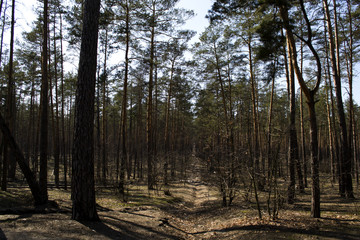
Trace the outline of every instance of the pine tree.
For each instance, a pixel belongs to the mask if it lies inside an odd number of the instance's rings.
[[[76,108],[75,119],[72,167],[72,218],[76,220],[84,220],[97,221],[99,218],[96,209],[94,178],[94,151],[93,147],[94,111],[95,87],[95,83],[97,60],[97,45],[99,20],[100,4],[100,0],[86,0],[84,7],[83,25],[79,66],[75,110]]]

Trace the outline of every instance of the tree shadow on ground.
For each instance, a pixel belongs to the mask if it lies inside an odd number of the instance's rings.
[[[355,211],[356,211],[356,207],[359,203],[360,205],[360,200],[358,199],[347,199],[337,196],[325,196],[327,197],[322,197],[321,205],[320,207],[322,212],[334,213],[343,214],[349,213],[349,204],[353,204],[354,210]],[[286,206],[290,209],[294,209],[309,212],[311,211],[311,203],[307,200],[301,199],[297,199],[295,203],[292,205],[290,205]]]
[[[7,239],[5,234],[0,227],[0,240],[6,240]]]
[[[294,234],[299,234],[305,237],[305,235],[331,238],[340,239],[357,240],[359,239],[360,229],[355,233],[347,233],[340,230],[336,229],[332,231],[312,229],[303,229],[287,227],[283,226],[261,225],[254,225],[250,226],[236,226],[228,228],[211,230],[211,232],[220,233],[225,233],[239,231],[262,231],[266,233],[275,233],[280,235],[289,233]],[[196,236],[208,233],[208,231],[202,231],[191,234]]]
[[[92,230],[102,235],[111,239],[126,239],[130,240],[147,239],[182,239],[177,236],[167,233],[159,231],[151,227],[143,225],[133,222],[107,215],[102,217],[101,221],[95,222],[81,221],[80,223]]]

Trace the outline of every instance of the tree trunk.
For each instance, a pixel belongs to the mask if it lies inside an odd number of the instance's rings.
[[[294,69],[300,86],[306,96],[309,109],[310,131],[310,140],[312,175],[312,193],[311,216],[315,218],[320,218],[320,195],[319,172],[318,152],[317,127],[315,108],[315,101],[314,97],[319,88],[321,80],[321,64],[319,56],[314,48],[312,44],[312,31],[310,23],[305,9],[303,0],[300,0],[300,5],[304,18],[306,22],[307,32],[307,40],[303,40],[309,48],[315,58],[317,69],[315,87],[311,90],[309,89],[304,80],[301,72],[297,62],[297,53],[295,41],[289,22],[288,14],[288,10],[286,5],[280,5],[280,15],[284,22],[284,26],[286,30],[286,36],[289,42],[289,47],[291,51],[291,58]]]
[[[275,91],[275,78],[273,78],[272,81],[271,91],[270,104],[268,113],[267,140],[267,151],[268,171],[268,176],[269,186],[270,184],[271,178],[274,174],[274,164],[272,154],[273,153],[272,148],[272,123],[274,95]]]
[[[137,98],[138,103],[137,112],[136,131],[136,137],[135,139],[139,146],[136,147],[136,153],[138,160],[139,158],[138,174],[138,178],[143,179],[143,150],[142,152],[143,146],[143,138],[141,133],[143,132],[142,129],[142,108],[143,110],[142,103],[142,88],[139,80],[138,85],[140,85],[138,88],[138,100]]]
[[[315,104],[314,95],[310,100],[308,99],[309,114],[310,122],[310,138],[311,160],[312,184],[312,188],[311,211],[311,215],[316,218],[320,218],[320,195],[319,172],[318,149],[318,145],[317,126],[315,108]]]
[[[337,109],[340,126],[340,138],[341,142],[340,155],[340,175],[339,184],[340,196],[348,198],[354,198],[353,191],[351,171],[351,153],[349,148],[347,132],[346,120],[343,103],[342,97],[341,80],[340,74],[339,43],[337,26],[337,22],[336,5],[334,6],[335,26],[335,39],[334,39],[331,21],[330,16],[330,12],[328,6],[327,0],[323,0],[328,32],[331,64],[332,64],[333,78],[335,88],[337,103]]]
[[[336,131],[334,131],[334,125],[333,119],[331,117],[332,115],[334,119],[333,95],[332,94],[331,75],[329,59],[330,58],[326,57],[325,77],[326,93],[327,118],[328,122],[329,145],[330,157],[330,162],[331,166],[330,166],[332,178],[332,182],[335,182],[336,178],[336,165],[335,154],[334,133],[334,132],[336,136]],[[325,40],[326,52],[326,56],[330,55],[329,54],[328,52],[327,35],[325,31],[325,37],[324,35]],[[326,22],[324,19],[324,28],[326,28]]]
[[[63,47],[62,20],[62,14],[60,11],[60,48],[61,54],[60,52],[61,60],[60,58],[61,64],[61,118],[62,138],[62,145],[61,143],[62,149],[63,164],[64,170],[64,189],[67,190],[67,177],[68,167],[66,153],[66,149],[65,134],[66,136],[65,129],[65,115],[64,110],[65,106],[64,89],[64,70]]]
[[[9,68],[8,81],[6,101],[6,122],[9,126],[10,132],[13,132],[14,128],[13,117],[14,119],[14,109],[13,107],[15,103],[14,100],[14,92],[13,65],[14,43],[14,36],[15,14],[15,0],[13,0],[12,3],[11,31],[10,42],[10,47]],[[4,140],[3,163],[3,170],[2,183],[1,190],[6,191],[7,189],[7,181],[8,177],[15,178],[15,172],[10,170],[10,165],[14,165],[9,162],[14,159],[12,157],[11,150],[9,151],[8,147],[8,143],[5,138]]]
[[[295,79],[293,67],[291,60],[292,57],[289,45],[289,39],[288,41],[288,56],[290,60],[289,63],[289,76],[287,77],[288,83],[289,94],[290,112],[289,135],[289,150],[288,154],[289,164],[289,175],[290,179],[288,189],[288,197],[287,202],[291,204],[294,203],[295,193],[295,163],[297,156],[298,152],[297,145],[297,141],[295,121],[295,116],[296,112],[295,105],[295,82],[294,84]]]
[[[58,77],[57,66],[58,62],[57,55],[57,48],[56,41],[57,43],[56,30],[56,13],[54,16],[54,27],[53,31],[54,37],[54,79],[55,99],[55,112],[54,114],[54,109],[53,96],[51,99],[52,110],[53,122],[53,133],[54,155],[54,167],[55,185],[58,189],[59,188],[59,184],[60,156],[60,149],[59,142],[60,144],[59,135],[59,120],[58,87]]]
[[[331,172],[332,182],[335,182],[335,178],[336,174],[335,169],[335,161],[334,152],[333,133],[333,126],[331,120],[331,115],[329,99],[329,90],[327,87],[326,96],[327,115],[328,127],[329,146],[330,160],[330,166]],[[325,84],[327,84],[326,79],[325,77]]]
[[[102,147],[101,142],[101,133],[100,114],[100,79],[99,75],[101,75],[98,73],[97,81],[96,94],[96,137],[97,135],[96,142],[97,147],[96,156],[96,177],[97,181],[101,181],[101,167],[102,163],[101,158],[101,151]]]
[[[69,117],[67,133],[68,137],[68,144],[67,144],[69,155],[69,166],[72,166],[72,149],[74,133],[74,121],[75,117],[74,116],[75,114],[72,107],[73,101],[73,97],[74,96],[70,95],[68,106]],[[69,178],[72,178],[72,171],[69,171]]]
[[[6,105],[7,111],[7,122],[11,132],[15,134],[16,110],[16,102],[15,98],[16,92],[15,92],[14,69],[13,65],[14,45],[14,38],[15,16],[15,0],[12,0],[12,8],[11,27],[10,48],[9,67],[8,84],[7,101]],[[16,161],[13,156],[14,155],[11,150],[7,150],[8,172],[8,178],[15,180],[16,168]],[[7,144],[5,141],[5,147]]]
[[[154,58],[155,42],[155,13],[156,15],[155,5],[153,5],[152,13],[151,28],[150,54],[150,66],[149,77],[148,90],[147,113],[147,151],[148,157],[147,155],[148,165],[148,189],[153,189],[155,184],[154,167],[154,144],[153,115],[153,82],[154,66],[154,62],[155,56]]]
[[[156,171],[158,155],[158,106],[159,100],[158,102],[159,94],[158,73],[158,67],[156,51],[154,53],[154,85],[155,89],[154,100],[153,118],[152,122],[153,134],[153,161],[154,183],[157,184],[157,180],[156,179],[159,173]]]
[[[300,123],[301,139],[301,151],[302,161],[304,173],[304,187],[308,188],[307,173],[307,163],[306,150],[305,131],[304,125],[303,100],[303,93],[301,89],[300,96],[300,117],[301,125]]]
[[[354,40],[353,28],[352,5],[350,0],[347,0],[347,4],[349,27],[348,47],[349,48],[346,55],[347,61],[348,76],[349,92],[349,102],[350,106],[349,113],[349,138],[350,150],[352,153],[352,159],[355,167],[354,169],[357,181],[358,183],[358,172],[356,144],[356,126],[354,112],[353,89],[353,74],[354,48],[353,44]]]
[[[25,159],[14,138],[3,117],[0,112],[0,128],[2,132],[4,137],[8,143],[9,148],[14,152],[15,158],[21,169],[23,173],[31,191],[34,198],[35,204],[36,205],[41,205],[46,203],[48,199],[47,200],[47,196],[44,196],[41,192],[40,187],[37,181],[36,180],[35,176],[28,165],[26,163]]]
[[[72,219],[77,220],[86,220],[95,221],[99,220],[96,208],[94,176],[94,149],[93,145],[94,115],[95,84],[96,80],[97,52],[98,31],[100,6],[100,0],[85,0],[83,23],[82,37],[78,75],[75,109],[75,118],[72,167]]]
[[[170,159],[170,139],[169,135],[170,117],[170,110],[171,106],[170,106],[172,94],[172,89],[174,69],[175,59],[173,59],[172,62],[171,66],[171,70],[169,82],[168,92],[166,108],[165,122],[164,137],[164,146],[165,152],[164,150],[166,160],[164,166],[164,184],[167,185],[168,183],[168,166]]]
[[[125,62],[125,69],[124,82],[123,91],[122,108],[121,131],[120,130],[121,136],[122,149],[121,158],[120,178],[119,185],[119,190],[120,194],[124,197],[125,191],[125,166],[127,158],[127,136],[126,132],[127,120],[127,94],[129,66],[129,59],[130,37],[130,27],[129,4],[128,0],[124,3],[124,4],[126,16],[125,28],[126,34],[126,39]]]
[[[40,170],[39,181],[41,193],[44,196],[42,197],[48,199],[47,186],[47,159],[48,151],[47,153],[48,147],[48,64],[47,66],[48,58],[48,49],[47,45],[48,41],[48,1],[44,0],[43,34],[42,63],[42,69],[41,102],[40,135]]]
[[[4,12],[2,18],[2,27],[1,32],[0,49],[0,66],[2,62],[3,43],[4,36],[6,21],[6,14],[7,4],[7,0],[5,3]],[[0,7],[0,15],[1,15],[3,7],[3,0],[1,0]]]
[[[7,186],[7,168],[4,172],[4,168],[6,168],[7,167],[6,158],[2,158],[4,150],[4,143],[5,141],[3,136],[2,138],[2,142],[0,146],[0,158],[1,162],[0,164],[1,182],[1,190],[6,190]],[[6,16],[7,2],[6,0],[2,21],[1,37],[0,48],[0,66],[2,62],[3,43],[5,26],[6,22]],[[0,15],[2,14],[3,4],[3,0],[1,0],[0,5]],[[2,99],[2,94],[1,97]]]
[[[307,166],[306,147],[305,135],[304,122],[304,118],[303,99],[303,92],[301,88],[300,91],[300,121],[301,141],[301,151],[303,170],[303,178],[304,188],[308,188],[307,173]],[[303,42],[301,42],[300,57],[300,69],[301,75],[303,72],[303,65],[304,59]]]
[[[102,126],[101,133],[102,133],[101,138],[101,142],[102,150],[101,154],[102,164],[102,182],[105,186],[107,182],[106,180],[107,176],[107,101],[106,97],[107,91],[107,59],[108,37],[108,31],[106,26],[105,33],[105,44],[104,49],[105,47],[104,58],[104,67],[103,74],[100,78],[102,82],[102,91],[103,89],[102,96],[102,117],[101,128]]]
[[[255,174],[254,179],[258,180],[256,182],[258,190],[262,190],[264,186],[263,181],[263,179],[260,174],[260,169],[259,150],[260,152],[259,143],[258,118],[257,114],[256,93],[257,89],[256,88],[256,81],[254,71],[254,67],[251,42],[252,41],[251,36],[250,37],[247,43],[248,46],[249,64],[250,75],[251,93],[252,112],[253,128],[252,155],[253,157],[252,161],[251,166],[253,170],[253,174]]]

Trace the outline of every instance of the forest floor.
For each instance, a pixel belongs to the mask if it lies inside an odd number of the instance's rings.
[[[245,191],[239,193],[231,207],[221,207],[221,202],[217,189],[203,181],[201,176],[207,171],[194,156],[185,181],[174,183],[165,188],[149,191],[144,184],[133,182],[128,191],[128,198],[126,204],[119,198],[114,188],[97,187],[97,196],[98,212],[101,222],[80,222],[71,220],[71,209],[70,190],[49,189],[49,199],[57,203],[43,208],[33,208],[29,189],[18,184],[10,185],[8,192],[0,192],[0,239],[151,239],[360,239],[360,200],[344,200],[337,196],[336,187],[330,185],[328,179],[322,179],[322,217],[318,219],[310,218],[310,189],[306,189],[305,194],[297,194],[296,203],[291,205],[283,204],[276,219],[272,221],[267,212],[266,201],[267,195],[266,191],[260,194],[262,214],[263,218],[259,219],[253,193]],[[354,193],[359,197],[359,192],[357,188]]]

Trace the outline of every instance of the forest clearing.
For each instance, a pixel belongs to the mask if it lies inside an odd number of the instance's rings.
[[[181,181],[175,181],[168,185],[156,190],[147,190],[146,183],[134,182],[129,186],[126,203],[121,199],[115,187],[96,187],[97,208],[101,222],[92,222],[71,220],[71,208],[70,191],[53,188],[49,188],[49,200],[57,202],[45,208],[34,208],[29,189],[17,183],[10,187],[8,193],[0,192],[0,239],[14,240],[19,239],[355,239],[359,239],[360,233],[360,200],[344,200],[337,196],[336,186],[331,186],[329,179],[323,178],[321,200],[322,217],[318,219],[310,218],[310,192],[307,188],[305,193],[296,195],[296,203],[291,205],[284,203],[280,206],[278,215],[274,220],[268,213],[267,205],[268,191],[259,193],[261,210],[264,216],[259,220],[254,194],[246,189],[240,188],[231,207],[222,207],[221,200],[218,189],[203,180],[210,174],[205,165],[193,159],[187,171],[187,178]],[[279,189],[284,199],[286,194],[286,188],[280,187]]]

